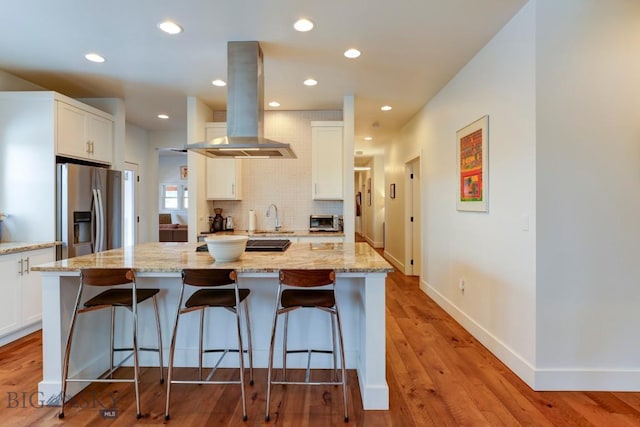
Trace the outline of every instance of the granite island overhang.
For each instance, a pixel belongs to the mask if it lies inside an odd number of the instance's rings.
[[[232,268],[238,271],[239,285],[251,289],[249,308],[252,326],[254,368],[267,368],[270,331],[275,303],[279,269],[335,269],[337,278],[336,285],[337,299],[342,318],[347,369],[357,369],[364,410],[386,410],[389,404],[389,393],[386,379],[385,310],[385,279],[393,267],[366,243],[294,243],[285,252],[245,252],[236,262],[216,263],[207,252],[196,252],[197,243],[148,243],[78,257],[32,267],[42,275],[43,297],[43,379],[39,385],[40,398],[45,402],[54,402],[61,391],[61,369],[64,349],[74,302],[79,284],[79,271],[83,268],[132,268],[136,273],[138,288],[153,287],[161,289],[159,304],[163,337],[163,350],[167,355],[177,304],[182,268]],[[96,312],[79,319],[74,341],[88,343],[71,355],[70,375],[81,372],[85,375],[97,377],[108,368],[109,314]],[[312,345],[316,347],[331,344],[327,317],[311,311],[301,311],[299,320],[292,317],[289,332],[289,347]],[[175,366],[197,366],[197,334],[180,333],[182,339],[177,344]],[[139,346],[155,344],[155,328],[152,308],[141,304],[139,308]],[[231,317],[214,318],[208,315],[208,322],[215,322],[216,330],[233,330]],[[126,340],[128,335],[127,319],[120,315],[116,327],[116,339]],[[157,366],[157,356],[142,352],[140,356],[141,366]],[[191,320],[181,321],[180,328],[198,330],[196,315]],[[293,368],[306,366],[306,360],[293,358],[286,363]],[[84,386],[79,383],[70,383],[68,395],[76,394]],[[314,360],[315,367],[330,368],[331,360]],[[235,335],[229,334],[222,339],[233,340]],[[281,338],[276,343],[277,349],[282,345]]]

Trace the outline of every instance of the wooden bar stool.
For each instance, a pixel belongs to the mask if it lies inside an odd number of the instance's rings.
[[[243,420],[247,419],[244,379],[244,352],[248,353],[250,372],[250,384],[253,385],[253,367],[251,333],[247,300],[250,290],[238,288],[236,271],[231,269],[183,269],[182,274],[182,283],[170,349],[167,387],[165,421],[170,419],[169,409],[170,401],[171,384],[240,384],[241,389],[243,412]],[[199,337],[199,369],[198,380],[174,380],[173,375],[174,354],[180,315],[200,310]],[[235,314],[237,329],[238,349],[203,349],[204,321],[205,312],[206,308],[223,308]],[[223,359],[229,353],[238,353],[240,381],[212,381],[211,379]],[[203,357],[204,353],[222,353],[207,377],[203,379],[202,375]],[[242,310],[244,311],[247,333],[248,349],[244,351],[241,327]],[[182,307],[185,285],[208,288],[198,290],[189,297]],[[222,285],[227,287],[221,289]]]
[[[159,293],[159,289],[137,289],[133,270],[124,268],[116,269],[82,269],[80,273],[80,284],[77,295],[68,335],[64,357],[62,380],[61,409],[58,418],[64,418],[64,408],[66,392],[68,382],[134,382],[137,418],[141,418],[139,389],[139,373],[138,350],[159,352],[160,382],[164,382],[162,351],[162,340],[156,295]],[[111,308],[110,345],[110,370],[100,378],[68,378],[69,361],[74,331],[78,314],[105,308]],[[138,304],[148,299],[152,299],[155,313],[158,344],[158,348],[138,348],[137,333],[138,322],[137,317],[138,312],[137,308]],[[132,312],[132,348],[115,348],[114,337],[115,314],[117,306],[128,309]],[[121,366],[133,355],[134,367],[134,378],[114,379],[112,373]],[[86,286],[104,287],[109,286],[115,287],[129,284],[132,286],[125,288],[112,288],[102,292],[94,297],[81,304],[82,295]],[[114,368],[114,355],[115,351],[119,352],[126,351],[131,353]]]
[[[298,269],[294,270],[282,269],[279,274],[279,283],[270,344],[266,402],[266,409],[265,420],[269,421],[270,396],[272,384],[343,385],[344,421],[348,423],[348,419],[345,356],[340,318],[335,296],[335,271],[326,269],[308,270]],[[287,349],[288,313],[301,308],[314,308],[331,314],[332,350],[300,349],[291,350]],[[310,376],[312,353],[327,353],[333,355],[335,381],[311,381]],[[305,381],[287,381],[286,376],[287,355],[291,353],[307,353],[308,357]],[[284,313],[283,342],[283,358],[282,381],[275,381],[272,377],[274,348],[277,320]],[[338,376],[336,344],[336,322],[340,353],[340,359],[341,375]],[[310,288],[326,287],[323,289],[310,289]]]

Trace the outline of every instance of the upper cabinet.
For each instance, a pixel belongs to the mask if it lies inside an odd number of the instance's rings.
[[[221,159],[207,158],[206,165],[206,198],[212,200],[242,200],[242,161],[238,159]],[[212,122],[205,125],[205,138],[208,140],[226,135],[226,123],[216,123]]]
[[[312,198],[315,200],[343,200],[344,196],[343,189],[344,185],[343,170],[344,172],[343,157],[343,122],[339,121],[311,121],[312,139]]]
[[[56,137],[56,151],[57,155],[110,164],[113,162],[113,119],[109,114],[93,111],[75,106],[62,101],[56,101],[57,116]]]

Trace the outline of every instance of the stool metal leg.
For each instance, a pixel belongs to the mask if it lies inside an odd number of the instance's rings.
[[[174,356],[177,333],[179,323],[180,313],[182,305],[184,292],[184,284],[181,289],[177,307],[176,314],[172,336],[170,346],[167,379],[166,404],[165,409],[165,420],[169,420],[170,418],[169,410],[171,386],[173,377],[173,372]]]
[[[237,304],[235,309],[237,330],[238,340],[238,351],[240,370],[240,380],[243,414],[243,421],[247,421],[246,400],[245,388],[244,375],[244,357],[243,344],[241,330],[241,321],[240,317],[241,311],[241,304]],[[239,301],[238,291],[237,286],[235,290],[236,296],[236,301]]]
[[[159,357],[160,379],[160,384],[164,383],[164,376],[163,357],[163,353],[161,329],[159,315],[157,299],[155,294],[152,298],[153,302],[156,320],[157,333],[158,339],[158,353]]]
[[[288,332],[288,328],[289,312],[285,312],[284,315],[283,339],[283,360],[282,377],[282,381],[286,381],[287,359],[287,352]]]
[[[199,380],[202,381],[203,354],[203,347],[204,325],[205,309],[204,307],[200,310],[199,341]]]
[[[110,365],[109,378],[113,378],[114,366],[114,352],[115,340],[114,336],[115,322],[115,306],[112,306],[110,311],[111,316],[110,337]]]
[[[60,399],[61,405],[61,409],[58,418],[64,418],[64,408],[66,393],[70,353],[73,335],[78,314],[78,310],[83,290],[83,284],[81,283],[79,287],[73,312],[68,335],[64,355],[62,379],[62,387]]]
[[[333,313],[331,313],[331,325],[332,341],[333,349],[332,353],[333,359],[334,372],[335,380],[336,382],[338,379],[337,362],[337,358],[336,335],[336,328],[335,321]]]
[[[247,334],[248,347],[247,348],[249,360],[250,376],[250,385],[254,385],[253,368],[252,343],[250,319],[247,299],[244,299],[244,314],[246,326]]]
[[[139,420],[142,416],[140,408],[139,380],[139,366],[138,353],[137,330],[137,304],[134,292],[134,300],[132,308],[133,340],[133,347],[134,369],[134,384],[136,403],[136,416]]]
[[[344,421],[349,422],[347,403],[346,374],[345,358],[344,349],[344,344],[341,325],[340,318],[338,310],[336,305],[335,311],[335,315],[337,323],[338,331],[338,335],[340,347],[341,366],[342,384],[343,392],[344,414]]]
[[[265,421],[269,422],[270,418],[269,412],[270,408],[270,398],[272,383],[273,358],[275,339],[276,326],[278,317],[278,312],[280,297],[281,288],[279,286],[276,300],[274,314],[269,350],[268,373],[267,380],[266,403]]]

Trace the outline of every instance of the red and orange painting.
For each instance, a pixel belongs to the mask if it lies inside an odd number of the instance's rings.
[[[457,202],[457,209],[465,211],[487,211],[488,191],[488,116],[485,116],[457,131],[457,165],[459,184]]]

